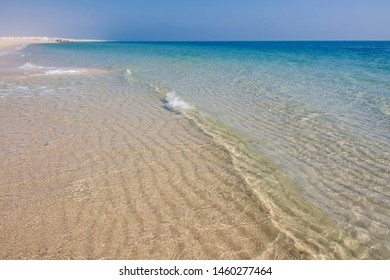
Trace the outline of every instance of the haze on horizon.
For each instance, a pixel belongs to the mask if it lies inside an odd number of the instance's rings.
[[[390,0],[275,0],[271,1],[263,0],[139,0],[35,0],[1,0],[0,15],[0,36],[43,36],[140,41],[179,40],[390,40]]]

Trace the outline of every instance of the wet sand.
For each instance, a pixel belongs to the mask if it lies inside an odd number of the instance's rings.
[[[77,77],[90,87],[96,87],[100,90],[53,95],[6,96],[0,102],[0,209],[2,216],[0,223],[0,259],[297,259],[314,257],[297,249],[293,241],[282,234],[275,228],[265,209],[235,169],[230,154],[183,115],[165,109],[162,105],[159,92],[147,92],[131,96],[126,92],[105,88],[105,79],[114,79],[111,75],[102,76],[96,75]],[[24,82],[35,84],[41,77],[24,77]]]

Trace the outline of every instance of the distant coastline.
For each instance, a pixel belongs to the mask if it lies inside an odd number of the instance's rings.
[[[83,42],[103,42],[106,40],[88,39],[75,39],[59,37],[0,37],[0,52],[9,49],[22,45],[38,43],[62,43]]]

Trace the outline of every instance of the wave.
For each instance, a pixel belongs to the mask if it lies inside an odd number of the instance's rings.
[[[16,51],[22,50],[22,49],[26,48],[28,44],[25,44],[21,45],[15,48]]]
[[[243,190],[252,196],[257,198],[259,205],[266,210],[273,225],[279,230],[280,234],[290,239],[297,248],[312,258],[326,259],[333,258],[351,259],[356,258],[372,258],[368,246],[357,241],[346,231],[340,227],[317,206],[301,195],[295,181],[287,174],[271,159],[262,154],[252,143],[253,139],[240,133],[222,121],[216,116],[197,107],[196,110],[187,110],[194,107],[183,100],[171,89],[163,100],[165,107],[180,111],[199,129],[206,135],[222,150],[230,156],[234,169],[243,181]],[[333,251],[329,248],[338,248]]]
[[[176,95],[175,91],[172,90],[168,92],[166,98],[165,97],[166,102],[165,106],[171,109],[188,110],[192,109],[193,107],[193,106],[182,99],[178,96]]]
[[[25,63],[25,64],[19,67],[19,69],[31,71],[36,72],[39,74],[50,75],[57,75],[76,74],[81,74],[86,72],[90,69],[82,68],[64,68],[50,67],[46,67],[30,63]]]
[[[40,66],[30,63],[25,63],[25,64],[19,67],[19,69],[28,70],[34,70],[41,69],[45,69],[45,67]]]
[[[4,51],[0,52],[0,56],[10,55],[15,54],[20,54],[19,50],[20,51],[22,50],[29,44],[25,44],[25,45],[18,46]],[[25,55],[23,54],[20,56],[24,57]]]
[[[52,69],[54,70],[49,70],[45,72],[45,75],[53,75],[70,74],[78,74],[83,73],[89,71],[86,69]]]

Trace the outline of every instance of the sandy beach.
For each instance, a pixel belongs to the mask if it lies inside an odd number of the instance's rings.
[[[387,50],[378,42],[153,42],[100,42],[59,38],[2,38],[0,56],[0,213],[0,259],[388,259],[388,184],[387,129],[388,107],[385,74],[371,73],[375,79],[361,82],[372,69],[359,60],[373,61]],[[351,56],[351,45],[357,50],[368,47],[376,52]],[[358,95],[355,87],[368,95]],[[314,63],[313,57],[320,59],[323,63]],[[343,73],[356,73],[353,78]],[[305,57],[300,63],[293,59]]]
[[[51,37],[0,37],[0,52],[24,45],[38,43],[60,43],[65,42],[63,43],[70,42],[98,42],[103,40],[83,39],[75,39]]]
[[[55,39],[50,38],[46,37],[0,37],[0,52],[6,51],[16,47],[28,44],[37,43],[48,43],[55,42]]]
[[[279,233],[267,215],[267,211],[245,184],[233,167],[229,153],[201,130],[192,124],[190,120],[163,108],[160,101],[147,94],[132,98],[125,92],[116,92],[107,99],[105,84],[109,84],[110,77],[104,78],[97,74],[84,77],[86,86],[96,88],[94,92],[52,95],[30,95],[26,98],[3,98],[0,105],[1,116],[0,129],[0,209],[2,216],[0,223],[0,259],[290,259],[313,258],[308,252],[300,251],[289,238]],[[57,39],[41,38],[25,39],[0,39],[2,51],[25,44],[55,42]],[[40,77],[25,77],[23,81],[32,87],[43,82]],[[3,76],[3,83],[19,77]]]

